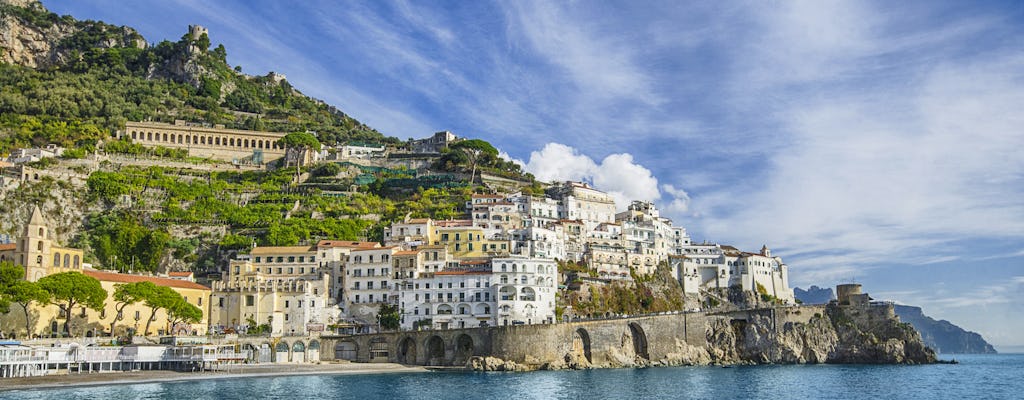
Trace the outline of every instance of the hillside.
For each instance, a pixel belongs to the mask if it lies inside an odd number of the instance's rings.
[[[483,173],[527,184],[526,190],[542,190],[518,165],[499,158],[496,148],[481,140],[462,140],[438,154],[411,154],[398,139],[385,137],[334,107],[301,94],[280,75],[250,76],[227,64],[224,46],[211,47],[209,34],[200,27],[190,27],[180,40],[149,44],[135,29],[49,13],[39,2],[28,0],[0,0],[0,26],[8,33],[0,38],[0,156],[14,149],[54,144],[67,148],[62,156],[5,169],[0,190],[0,234],[17,237],[34,204],[41,207],[59,242],[84,249],[86,260],[99,268],[145,271],[189,269],[200,274],[213,273],[231,257],[255,245],[307,245],[320,239],[381,240],[384,225],[406,217],[445,219],[464,217],[471,192],[488,190],[477,185]],[[413,168],[407,158],[351,162],[336,160],[302,167],[235,165],[222,161],[188,156],[187,150],[147,146],[111,137],[126,121],[184,121],[207,125],[222,124],[229,128],[313,133],[316,141],[326,146],[354,142],[381,144],[421,164]]]
[[[895,310],[900,319],[913,325],[920,332],[925,343],[939,353],[952,354],[993,354],[997,351],[978,333],[967,331],[945,320],[936,320],[925,315],[920,307],[896,305]]]
[[[241,66],[232,67],[226,62],[227,52],[223,45],[211,46],[210,36],[200,27],[194,28],[174,42],[166,40],[151,45],[134,28],[52,14],[39,2],[27,0],[3,0],[0,4],[0,28],[8,33],[0,36],[0,83],[5,89],[0,96],[0,132],[4,133],[0,146],[0,154],[16,147],[54,143],[69,147],[93,147],[112,130],[121,128],[125,121],[147,120],[169,122],[177,119],[212,124],[222,124],[229,128],[256,129],[282,132],[315,131],[319,140],[326,144],[358,140],[398,144],[398,139],[388,138],[324,102],[305,96],[280,75],[250,76],[242,73]]]

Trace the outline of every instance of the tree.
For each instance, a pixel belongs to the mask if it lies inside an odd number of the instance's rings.
[[[11,301],[17,303],[21,306],[25,316],[26,330],[27,339],[32,337],[32,326],[34,325],[31,314],[31,309],[32,303],[45,304],[49,301],[49,294],[43,290],[34,282],[19,280],[12,285],[8,290]]]
[[[310,133],[302,132],[292,132],[279,139],[278,143],[285,147],[287,155],[285,159],[295,159],[295,165],[300,168],[305,158],[306,152],[310,150],[317,151],[321,150],[321,145],[318,139]],[[298,169],[296,174],[299,174]]]
[[[183,301],[180,294],[168,287],[162,286],[156,286],[154,290],[144,299],[144,304],[150,308],[151,312],[144,329],[144,335],[149,335],[149,328],[151,323],[155,318],[156,313],[161,309],[167,310],[174,306],[176,301]]]
[[[400,326],[400,311],[397,305],[388,304],[384,304],[380,306],[377,317],[381,328],[384,330],[397,330]]]
[[[151,296],[156,291],[157,286],[151,282],[146,281],[123,284],[119,284],[115,286],[115,290],[113,296],[115,303],[115,312],[110,323],[110,333],[113,337],[115,330],[115,326],[118,321],[123,319],[123,310],[128,306],[142,301]]]
[[[9,261],[0,262],[0,313],[8,313],[11,299],[9,289],[13,287],[17,282],[22,280],[25,272],[23,268],[15,265]]]
[[[167,310],[168,316],[168,320],[172,329],[176,325],[180,323],[190,324],[199,322],[203,316],[202,310],[198,307],[189,303],[179,296],[179,300],[174,302]]]
[[[457,142],[449,146],[451,150],[460,152],[466,157],[471,166],[471,176],[470,183],[474,182],[476,169],[481,160],[487,157],[497,157],[499,151],[489,143],[483,140],[477,139],[470,139]]]
[[[70,337],[69,325],[75,304],[80,304],[97,311],[102,311],[107,294],[97,279],[91,277],[75,271],[47,275],[38,281],[39,287],[48,293],[49,302],[58,305],[65,315],[64,333]]]

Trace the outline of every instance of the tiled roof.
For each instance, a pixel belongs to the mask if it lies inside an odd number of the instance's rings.
[[[188,277],[192,275],[194,273],[190,272],[168,272],[168,275],[172,277]]]
[[[210,288],[193,282],[167,278],[118,273],[101,271],[88,269],[84,269],[81,273],[101,281],[124,283],[131,283],[147,281],[155,284],[159,286],[173,287],[187,289],[205,290],[207,291],[211,290]]]
[[[16,250],[16,243],[8,243],[4,244],[0,244],[0,251],[15,250]]]

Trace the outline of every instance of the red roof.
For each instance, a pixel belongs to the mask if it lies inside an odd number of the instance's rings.
[[[172,277],[187,277],[192,276],[193,272],[169,272],[168,275]]]
[[[94,270],[86,269],[81,271],[86,275],[101,281],[125,283],[131,283],[147,281],[155,284],[159,286],[174,287],[186,289],[207,290],[211,290],[210,288],[193,282],[167,278],[128,274],[124,274]]]
[[[0,251],[13,250],[17,249],[16,248],[16,243],[9,243],[5,244],[0,244]]]

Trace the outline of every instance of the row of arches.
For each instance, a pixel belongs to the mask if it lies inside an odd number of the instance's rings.
[[[53,267],[74,268],[79,268],[81,260],[80,261],[80,256],[76,254],[72,258],[72,255],[67,253],[63,254],[59,252],[55,252],[53,256]]]
[[[339,360],[379,362],[395,362],[408,365],[443,366],[463,366],[474,356],[481,356],[487,353],[473,336],[467,333],[461,333],[452,337],[444,335],[434,334],[425,337],[417,334],[409,334],[397,337],[377,337],[365,342],[354,339],[347,339],[337,342],[334,347],[334,359]],[[622,353],[632,357],[641,365],[649,363],[651,359],[648,338],[643,327],[638,322],[631,322],[616,332],[621,332],[621,337],[617,334],[611,334],[603,329],[598,335],[601,346],[594,347],[593,336],[585,327],[579,327],[571,332],[569,350],[576,359],[590,364],[595,362],[595,349],[606,349],[610,346],[621,349]],[[302,353],[293,350],[292,354]],[[360,346],[369,346],[361,350]],[[285,348],[279,343],[278,348]]]
[[[271,352],[270,344],[265,343],[257,347],[254,345],[247,345],[247,349],[251,351],[250,357],[254,361],[262,363],[266,362],[287,363],[314,363],[320,361],[320,350],[321,346],[319,340],[312,340],[307,343],[300,340],[292,343],[285,341],[281,341],[273,346],[273,351]]]
[[[249,149],[284,150],[283,146],[275,140],[266,139],[238,138],[232,136],[220,135],[206,135],[156,132],[131,130],[129,133],[132,140],[160,143],[187,145],[201,145],[234,147]]]

